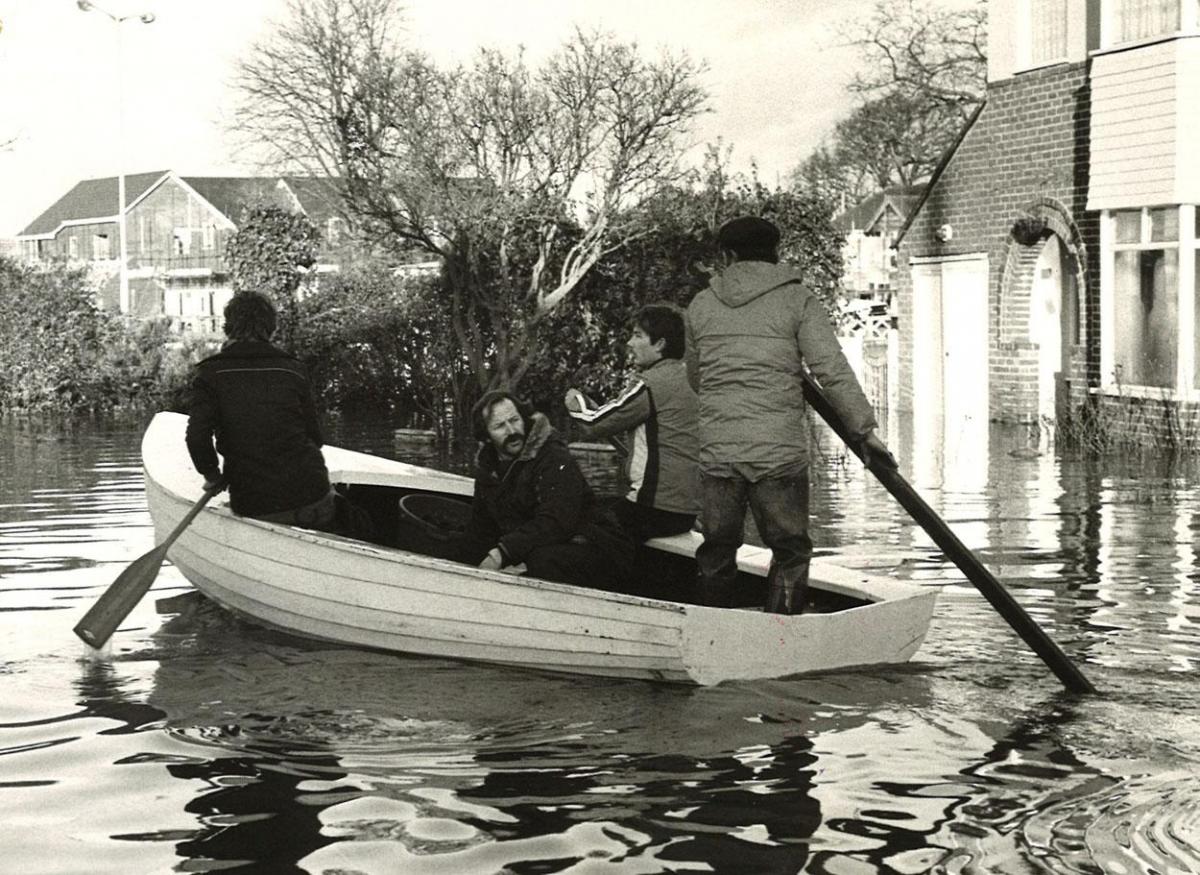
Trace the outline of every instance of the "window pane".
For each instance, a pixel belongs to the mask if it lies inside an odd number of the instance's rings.
[[[1030,19],[1031,28],[1030,41],[1032,62],[1036,64],[1059,59],[1066,55],[1066,0],[1031,0]]]
[[[1179,240],[1179,213],[1176,207],[1150,209],[1150,240],[1154,242],[1175,241]]]
[[[1115,362],[1118,382],[1122,384],[1173,388],[1175,384],[1177,333],[1177,263],[1175,250],[1145,250],[1115,252],[1114,316]]]
[[[1115,243],[1141,243],[1141,223],[1142,215],[1140,209],[1131,211],[1119,211],[1114,213],[1115,225]]]
[[[1180,0],[1121,0],[1117,4],[1117,27],[1118,39],[1123,42],[1152,37],[1176,32],[1180,25]]]

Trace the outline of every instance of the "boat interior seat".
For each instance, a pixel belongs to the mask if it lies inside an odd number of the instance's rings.
[[[697,548],[703,543],[703,536],[695,530],[676,535],[649,539],[644,546],[670,554],[694,559]],[[765,575],[770,563],[770,549],[751,545],[743,545],[738,552],[738,570],[755,575]]]
[[[690,531],[676,535],[652,538],[645,542],[645,546],[679,556],[694,557],[696,550],[703,541],[703,537],[697,531]]]

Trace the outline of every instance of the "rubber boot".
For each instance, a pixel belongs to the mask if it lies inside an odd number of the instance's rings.
[[[768,578],[768,587],[765,612],[783,614],[798,614],[803,612],[808,590],[809,562],[806,560],[786,568],[772,565]]]

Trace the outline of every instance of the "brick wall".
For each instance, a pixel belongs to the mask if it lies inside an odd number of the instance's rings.
[[[1073,356],[1067,377],[1070,397],[1082,399],[1088,380],[1098,376],[1098,214],[1085,212],[1089,160],[1088,141],[1090,102],[1086,63],[1060,65],[1023,74],[989,86],[987,104],[936,182],[899,247],[896,291],[900,323],[899,407],[912,410],[912,357],[913,343],[911,258],[986,252],[988,257],[989,415],[995,421],[1027,421],[1037,417],[1038,348],[1029,335],[1030,292],[1033,268],[1041,245],[1024,246],[1012,239],[1013,222],[1026,214],[1041,217],[1077,259],[1080,306],[1080,345],[1069,347]],[[953,238],[941,243],[933,232],[946,223],[953,228]]]
[[[1111,446],[1188,450],[1194,452],[1200,449],[1200,404],[1152,398],[1122,397],[1102,393],[1095,398],[1095,406],[1087,411],[1080,419],[1079,427],[1085,436]]]

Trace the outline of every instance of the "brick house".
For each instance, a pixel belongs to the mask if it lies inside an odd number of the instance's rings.
[[[249,206],[268,204],[307,214],[329,240],[320,252],[321,269],[330,270],[346,236],[346,226],[336,209],[336,186],[327,180],[286,177],[210,177],[182,176],[170,171],[126,175],[126,202],[128,301],[120,301],[118,260],[120,252],[116,177],[82,180],[38,217],[17,237],[25,261],[60,260],[91,264],[96,275],[101,306],[144,318],[168,316],[174,329],[181,332],[212,332],[219,328],[220,315],[233,290],[224,251],[228,240],[237,230],[237,220]]]
[[[900,326],[897,407],[913,412],[915,422],[936,421],[963,440],[986,439],[987,420],[1037,422],[1056,418],[1090,400],[1102,404],[1195,402],[1200,396],[1200,298],[1196,293],[1200,167],[1191,157],[1200,140],[1200,116],[1194,110],[1200,78],[1200,1],[1190,0],[990,0],[988,83],[985,100],[933,176],[922,201],[899,234],[896,288]]]

